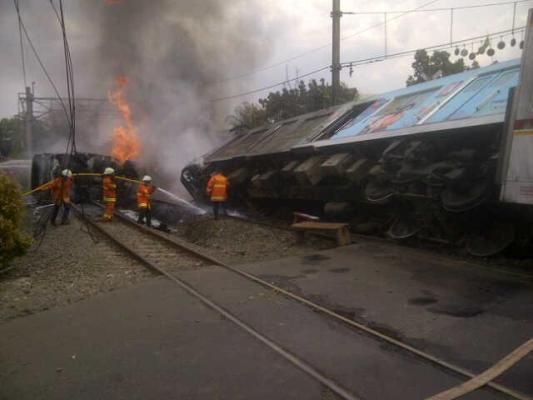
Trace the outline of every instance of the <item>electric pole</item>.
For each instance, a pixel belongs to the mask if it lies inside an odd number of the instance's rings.
[[[340,63],[340,20],[342,16],[342,13],[340,9],[340,0],[333,0],[331,16],[332,20],[332,63],[331,67],[332,77],[332,105],[336,105],[340,89],[340,71],[342,67]]]
[[[33,156],[32,141],[33,143],[32,136],[33,112],[33,94],[31,88],[27,86],[25,90],[26,111],[25,116],[25,127],[26,147],[26,151],[30,160]]]

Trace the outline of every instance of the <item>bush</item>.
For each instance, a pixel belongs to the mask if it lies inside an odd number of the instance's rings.
[[[23,213],[23,206],[21,193],[18,185],[6,175],[0,172],[0,268],[6,266],[13,258],[25,254],[31,243],[31,239],[19,230]]]

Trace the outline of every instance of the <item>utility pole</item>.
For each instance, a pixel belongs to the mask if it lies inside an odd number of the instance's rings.
[[[32,135],[33,113],[33,94],[31,88],[27,86],[25,90],[26,111],[25,116],[25,127],[26,147],[26,151],[29,158],[31,159],[33,155],[33,151],[32,147],[33,141]]]
[[[336,105],[340,89],[340,71],[342,67],[340,63],[340,20],[342,16],[342,13],[340,9],[340,0],[333,0],[331,16],[332,20],[332,63],[331,67],[332,77],[332,105]]]

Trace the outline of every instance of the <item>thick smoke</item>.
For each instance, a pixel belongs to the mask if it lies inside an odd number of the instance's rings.
[[[169,182],[176,182],[182,167],[193,158],[203,154],[222,140],[219,133],[223,119],[220,115],[215,115],[211,99],[223,95],[222,86],[212,84],[227,76],[252,67],[257,62],[256,55],[266,56],[264,48],[259,49],[251,38],[261,36],[256,23],[257,18],[249,8],[247,1],[204,0],[200,1],[180,0],[123,0],[110,2],[102,2],[95,8],[94,2],[85,2],[85,13],[94,17],[98,44],[96,57],[98,61],[96,75],[103,91],[112,88],[114,78],[120,74],[128,75],[129,83],[126,95],[132,106],[133,114],[143,146],[139,160],[155,174]],[[100,124],[99,129],[100,140],[109,139],[112,128],[107,124]]]

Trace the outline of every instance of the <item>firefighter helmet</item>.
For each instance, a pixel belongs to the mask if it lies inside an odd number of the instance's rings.
[[[152,180],[152,179],[149,175],[145,175],[142,179],[143,182],[151,182]]]
[[[109,167],[105,168],[103,175],[104,174],[105,175],[111,175],[115,173],[115,170],[113,169],[114,168]]]
[[[62,176],[64,177],[68,177],[68,178],[72,177],[72,171],[69,169],[64,169],[61,173]]]

